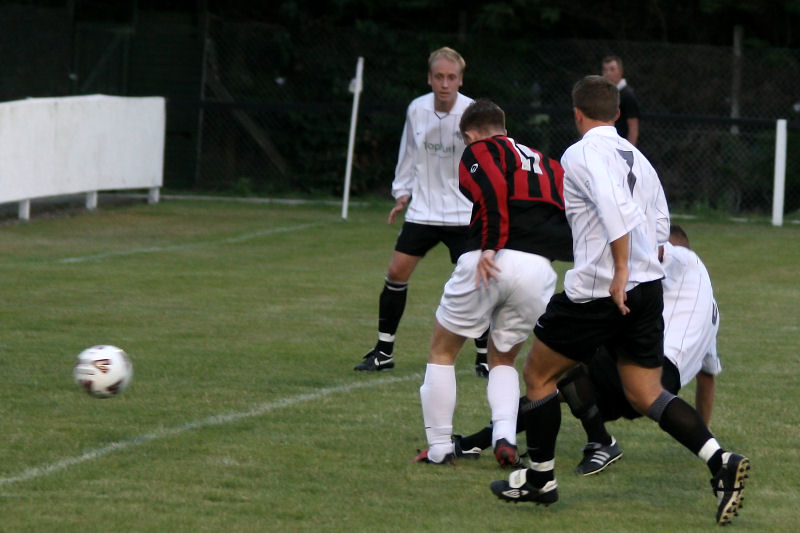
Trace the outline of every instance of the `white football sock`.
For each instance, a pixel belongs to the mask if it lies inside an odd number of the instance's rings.
[[[697,455],[705,462],[707,463],[720,447],[718,442],[715,438],[711,438],[706,441]]]
[[[518,373],[514,367],[505,365],[498,365],[491,369],[488,376],[487,395],[492,415],[493,432],[492,437],[493,447],[499,439],[504,438],[511,444],[516,444],[516,436],[517,414],[519,406],[520,389]]]
[[[453,418],[456,402],[456,379],[454,365],[443,365],[427,364],[424,384],[420,388],[420,395],[424,421],[429,448],[428,459],[434,462],[441,462],[446,454],[453,452],[453,444],[451,438],[453,427]]]

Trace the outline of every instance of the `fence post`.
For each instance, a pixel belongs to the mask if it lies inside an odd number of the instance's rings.
[[[18,205],[18,219],[26,221],[30,219],[30,200],[26,199],[20,201]]]
[[[731,99],[731,106],[730,117],[734,119],[740,118],[740,106],[742,79],[742,48],[743,26],[734,25],[732,59],[732,76]],[[739,126],[735,124],[731,126],[731,133],[735,135],[739,134]]]
[[[159,202],[160,196],[160,187],[153,187],[148,190],[148,204],[155,204]]]
[[[357,117],[360,94],[362,90],[363,65],[364,61],[363,57],[359,57],[357,62],[356,73],[356,77],[351,81],[349,90],[354,94],[349,136],[346,167],[342,206],[342,218],[347,220],[353,155]]]
[[[783,220],[785,185],[786,156],[787,144],[787,119],[778,119],[776,123],[776,132],[775,153],[772,221],[772,226],[782,226]]]
[[[200,182],[203,170],[202,165],[203,136],[204,130],[204,104],[206,96],[207,66],[208,59],[209,37],[209,16],[203,9],[202,34],[202,41],[203,45],[200,88],[199,95],[200,103],[197,118],[197,138],[195,148],[194,186],[197,186]]]
[[[95,189],[95,191],[90,191],[86,193],[85,200],[85,206],[87,210],[96,210],[98,203],[98,193]]]

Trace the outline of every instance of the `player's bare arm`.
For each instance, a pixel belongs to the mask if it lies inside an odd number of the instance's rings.
[[[627,315],[631,310],[624,304],[627,298],[626,290],[629,274],[628,266],[630,239],[630,234],[626,234],[611,243],[611,249],[614,266],[614,275],[609,290],[611,297],[623,315]]]
[[[628,118],[627,121],[628,129],[628,133],[627,138],[629,142],[635,146],[637,145],[639,134],[639,118]]]
[[[404,195],[397,198],[395,205],[392,209],[387,220],[387,224],[393,224],[398,214],[402,212],[406,207],[410,199],[410,195]]]
[[[501,270],[496,264],[494,260],[496,254],[495,250],[483,250],[480,258],[477,264],[476,287],[480,287],[482,283],[488,289],[490,280],[494,280],[497,281],[497,275]]]

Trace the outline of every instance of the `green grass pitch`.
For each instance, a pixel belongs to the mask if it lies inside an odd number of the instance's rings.
[[[390,203],[351,206],[349,220],[342,221],[338,206],[167,199],[158,205],[130,204],[0,225],[0,532],[171,531],[389,532],[440,531],[711,531],[714,527],[715,503],[705,465],[646,420],[609,424],[626,454],[601,475],[581,479],[572,474],[584,440],[580,426],[565,409],[556,458],[561,500],[548,508],[500,503],[488,490],[489,482],[505,477],[491,455],[452,467],[433,467],[409,462],[425,444],[418,390],[422,380],[435,307],[452,268],[443,247],[435,249],[414,274],[396,346],[396,370],[378,375],[359,375],[351,369],[375,340],[378,298],[398,227],[385,224]],[[753,466],[741,514],[731,527],[738,531],[798,531],[800,491],[800,281],[800,227],[773,228],[764,222],[738,223],[715,220],[679,219],[711,273],[722,316],[719,349],[725,370],[718,380],[712,430],[723,445],[749,456]],[[135,368],[133,384],[120,398],[93,400],[72,382],[71,367],[81,349],[100,343],[120,346],[130,354]],[[474,347],[468,342],[457,363],[459,394],[454,428],[463,434],[479,428],[489,420],[484,381],[471,374]],[[692,402],[692,386],[680,394]]]

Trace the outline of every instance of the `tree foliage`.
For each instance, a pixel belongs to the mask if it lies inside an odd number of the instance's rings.
[[[748,44],[784,47],[800,47],[800,0],[776,0],[768,2],[757,0],[622,0],[580,1],[567,0],[441,1],[417,0],[335,0],[327,2],[312,0],[288,0],[255,4],[247,0],[209,0],[209,10],[219,14],[233,14],[291,26],[301,31],[316,25],[346,27],[369,21],[380,27],[397,30],[405,29],[495,36],[499,39],[528,36],[532,39],[582,38],[726,45],[731,43],[733,26],[742,25]]]

